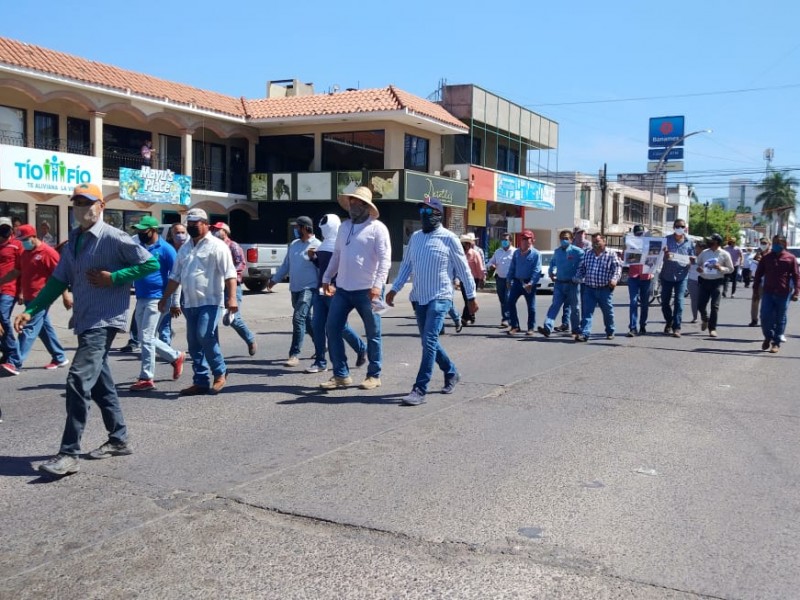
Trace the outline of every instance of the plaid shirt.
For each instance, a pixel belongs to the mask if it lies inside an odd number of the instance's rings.
[[[240,245],[228,237],[225,242],[230,249],[234,266],[236,270],[237,278],[237,284],[241,284],[243,280],[243,273],[246,267],[246,259],[243,250]]]
[[[599,256],[592,250],[585,253],[583,261],[579,265],[577,276],[584,284],[590,287],[595,288],[608,286],[612,282],[616,284],[621,275],[622,265],[618,257],[616,252],[605,249]]]

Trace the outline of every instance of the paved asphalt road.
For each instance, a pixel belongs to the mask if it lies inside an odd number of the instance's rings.
[[[660,310],[652,309],[651,336],[606,341],[598,320],[590,344],[576,344],[566,337],[510,339],[499,332],[496,297],[482,293],[478,325],[442,339],[464,377],[454,396],[430,394],[428,404],[413,408],[398,406],[414,380],[420,353],[406,292],[384,320],[384,386],[374,391],[347,390],[325,393],[315,387],[330,374],[310,375],[282,366],[290,342],[289,293],[284,284],[275,293],[245,296],[244,315],[258,335],[259,351],[253,359],[231,329],[221,332],[231,374],[226,390],[217,397],[177,398],[177,391],[191,379],[171,382],[169,366],[158,366],[158,390],[144,395],[125,391],[138,373],[138,360],[115,352],[112,362],[136,454],[103,461],[82,461],[81,473],[57,481],[39,477],[31,466],[56,452],[63,424],[64,371],[43,371],[47,358],[38,342],[21,376],[0,378],[3,420],[0,430],[0,598],[566,598],[800,598],[800,411],[797,394],[800,347],[797,305],[790,307],[789,341],[777,356],[760,352],[760,329],[749,328],[749,289],[722,303],[719,339],[712,340],[687,323],[682,340],[663,336]],[[84,439],[85,452],[104,442],[104,428],[95,408]],[[616,291],[619,330],[627,330],[626,288]],[[63,308],[53,308],[67,347],[75,347]],[[543,295],[538,301],[540,323],[551,298]],[[308,339],[302,356],[314,351]],[[182,321],[176,339],[185,340]]]

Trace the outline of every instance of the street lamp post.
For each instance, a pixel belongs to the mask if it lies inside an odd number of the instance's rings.
[[[654,173],[650,191],[649,214],[649,229],[653,231],[654,201],[654,189],[657,178],[666,161],[670,151],[679,144],[689,137],[702,133],[712,133],[712,130],[708,129],[702,129],[686,134],[680,137],[667,147],[661,156],[658,162]]]

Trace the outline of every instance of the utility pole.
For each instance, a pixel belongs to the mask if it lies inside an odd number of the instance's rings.
[[[607,175],[607,163],[604,163],[603,169],[600,173],[600,182],[601,196],[600,200],[601,206],[601,235],[605,238],[606,212]]]

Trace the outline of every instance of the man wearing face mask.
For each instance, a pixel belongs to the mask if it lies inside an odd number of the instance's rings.
[[[59,261],[59,253],[37,237],[34,227],[30,225],[20,225],[18,238],[23,247],[19,270],[13,270],[0,279],[0,286],[4,285],[6,281],[19,279],[23,298],[27,306],[36,298],[55,269]],[[7,374],[18,375],[38,336],[51,356],[51,362],[43,368],[53,370],[70,364],[49,318],[47,308],[34,316],[21,331],[19,337],[19,362],[10,362],[0,365]],[[72,306],[72,297],[67,291],[62,296],[65,308],[69,310]]]
[[[513,255],[509,270],[507,307],[510,315],[510,328],[506,333],[513,336],[520,333],[520,321],[516,305],[520,296],[524,296],[526,305],[527,323],[526,335],[532,336],[534,332],[536,317],[535,299],[536,293],[536,286],[541,276],[541,258],[539,252],[533,246],[535,239],[534,232],[526,229],[521,233],[520,246]]]
[[[727,274],[733,271],[733,266],[729,253],[722,248],[722,238],[719,234],[715,233],[708,238],[708,246],[697,258],[697,271],[699,275],[699,310],[701,317],[701,331],[708,329],[710,337],[716,338],[718,317],[722,287]],[[711,302],[710,317],[707,310],[709,302]]]
[[[380,302],[391,264],[391,244],[388,229],[379,219],[379,211],[372,198],[372,193],[369,188],[361,186],[351,193],[341,195],[338,200],[340,205],[347,210],[350,216],[341,226],[332,257],[322,279],[324,293],[331,293],[331,280],[337,277],[337,288],[332,300],[326,329],[334,374],[331,380],[321,385],[322,389],[333,389],[346,387],[352,384],[346,357],[342,332],[350,312],[355,309],[363,320],[367,338],[368,369],[366,378],[360,385],[361,389],[372,390],[382,385],[380,379],[382,358],[381,317],[373,311],[373,301]]]
[[[422,228],[411,235],[404,258],[392,287],[386,297],[386,303],[393,307],[395,298],[413,272],[414,278],[410,298],[415,312],[423,349],[421,361],[415,383],[410,393],[401,401],[405,405],[414,406],[424,404],[434,365],[437,364],[444,374],[444,386],[441,393],[452,394],[460,378],[455,365],[440,345],[439,333],[452,304],[453,297],[452,274],[456,275],[464,287],[471,314],[476,314],[478,307],[475,299],[476,286],[463,251],[455,234],[440,225],[444,209],[439,199],[425,196],[424,202],[419,205]]]
[[[556,318],[563,305],[573,335],[578,335],[580,331],[580,316],[578,308],[578,287],[577,270],[585,255],[585,251],[572,244],[573,234],[568,230],[564,230],[559,233],[560,242],[559,247],[555,249],[549,268],[549,275],[554,281],[553,298],[544,323],[537,331],[548,338],[553,331]]]
[[[642,264],[634,264],[629,266],[627,286],[629,295],[629,330],[627,336],[632,337],[646,334],[646,328],[649,310],[650,291],[653,275],[644,273]],[[644,225],[635,225],[633,229],[633,235],[637,237],[643,237],[645,233]],[[679,327],[676,335],[680,335]]]
[[[214,236],[222,240],[230,249],[233,262],[237,275],[237,283],[236,292],[239,309],[234,315],[232,320],[230,326],[247,345],[249,355],[254,356],[257,351],[255,336],[249,329],[242,316],[241,307],[243,298],[242,281],[242,275],[246,267],[246,261],[244,252],[240,245],[233,240],[230,235],[230,228],[228,224],[223,222],[217,222],[212,227],[212,232]]]
[[[140,244],[159,261],[159,270],[134,282],[134,288],[136,297],[135,320],[138,326],[141,343],[141,370],[137,381],[130,386],[130,391],[149,391],[155,389],[154,376],[156,355],[173,366],[172,380],[176,380],[182,375],[185,354],[174,349],[156,336],[156,329],[162,316],[157,305],[164,296],[164,291],[169,281],[169,276],[176,259],[176,253],[172,246],[161,239],[158,233],[160,225],[159,221],[151,216],[144,216],[135,227]],[[171,305],[177,305],[179,301],[179,293],[177,289],[169,300]]]
[[[770,251],[770,244],[768,238],[762,237],[759,241],[759,248],[756,250],[751,259],[752,263],[751,269],[755,274],[759,261]],[[751,299],[751,321],[749,324],[750,327],[754,327],[758,326],[759,311],[760,303],[760,293],[754,289]]]
[[[622,265],[616,252],[607,250],[605,237],[600,234],[594,234],[592,238],[592,251],[586,253],[578,269],[577,278],[583,281],[581,332],[575,338],[576,342],[587,342],[591,334],[593,315],[595,308],[599,306],[603,315],[606,338],[612,340],[615,336],[614,310],[612,296],[622,271]]]
[[[19,285],[18,276],[7,280],[0,287],[0,323],[4,328],[4,333],[0,338],[0,364],[7,365],[13,368],[14,364],[21,364],[18,343],[11,322],[11,316],[19,294]],[[18,240],[12,236],[12,221],[7,217],[0,217],[0,277],[4,277],[13,272],[19,273],[22,250],[22,246]],[[4,369],[6,373],[15,374],[9,369]]]
[[[795,256],[786,250],[787,246],[786,236],[776,234],[772,241],[771,251],[760,259],[753,282],[753,294],[759,293],[761,298],[761,320],[764,337],[762,348],[776,354],[779,350],[786,324],[786,316],[790,299],[796,302],[800,296],[800,272]]]
[[[496,249],[493,255],[487,264],[487,268],[494,271],[496,286],[496,291],[501,309],[501,329],[509,326],[510,315],[506,304],[508,295],[507,279],[511,262],[515,249],[511,241],[511,235],[506,233],[501,236],[500,247]]]
[[[320,242],[314,235],[313,222],[308,216],[301,216],[296,219],[293,225],[294,240],[290,243],[287,253],[280,267],[268,283],[268,289],[272,290],[276,281],[280,283],[288,274],[293,312],[292,324],[293,328],[292,338],[288,359],[284,362],[284,366],[293,367],[299,365],[299,357],[307,331],[312,332],[312,322],[311,313],[314,294],[318,289],[318,273],[315,264],[311,261],[314,251],[320,246]]]
[[[686,222],[682,219],[676,219],[673,224],[673,233],[665,238],[666,242],[664,249],[664,260],[660,275],[661,293],[661,307],[665,322],[664,334],[676,337],[681,337],[681,329],[684,298],[688,285],[687,281],[689,269],[694,260],[694,244],[687,236]],[[676,260],[676,256],[682,256],[688,258]]]
[[[20,332],[34,315],[50,306],[55,299],[70,286],[74,297],[73,315],[78,344],[67,378],[66,393],[67,417],[59,454],[39,467],[42,472],[59,476],[77,472],[79,468],[80,441],[88,418],[91,400],[98,404],[109,435],[108,441],[89,454],[90,458],[98,459],[132,454],[133,450],[127,441],[128,433],[108,361],[108,354],[115,334],[126,329],[131,282],[159,270],[159,261],[127,234],[104,222],[103,218],[104,200],[100,186],[89,183],[76,186],[72,195],[73,213],[78,225],[70,234],[58,265],[40,293],[15,320],[15,329]]]
[[[169,311],[162,315],[158,330],[158,336],[166,345],[171,345],[173,334],[172,326],[173,312],[176,316],[180,316],[181,312],[180,292],[178,292],[179,302],[171,306]],[[185,227],[182,223],[174,223],[170,228],[167,236],[167,240],[177,253],[184,244],[188,241],[189,237]]]
[[[186,229],[191,239],[182,246],[170,275],[170,280],[158,305],[159,311],[163,313],[167,310],[168,300],[181,286],[183,303],[181,310],[186,320],[187,341],[193,369],[193,384],[179,392],[181,396],[192,396],[219,393],[226,385],[227,369],[219,342],[218,327],[223,308],[232,314],[238,311],[236,296],[236,273],[230,251],[225,243],[211,234],[208,216],[205,210],[193,207],[186,213]]]

